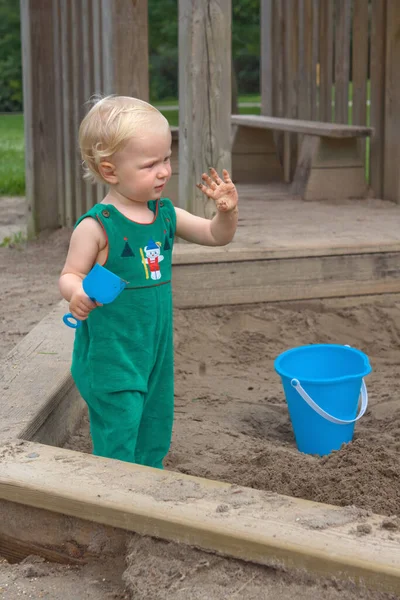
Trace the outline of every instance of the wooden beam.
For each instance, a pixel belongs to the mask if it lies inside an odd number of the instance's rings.
[[[179,204],[194,214],[211,218],[215,212],[215,203],[207,199],[194,185],[201,180],[201,174],[213,166],[219,173],[224,168],[231,170],[231,126],[230,122],[231,106],[231,0],[179,0],[179,116],[180,142],[179,165],[180,178],[179,193]]]
[[[352,579],[371,588],[394,593],[400,592],[400,565],[398,544],[381,525],[383,518],[378,515],[365,516],[354,509],[336,507],[200,478],[82,454],[32,443],[26,443],[14,448],[10,444],[1,461],[0,480],[0,499],[71,516],[138,533],[181,543],[260,564],[304,569],[313,574]],[[371,533],[362,539],[349,531],[359,525],[370,526]],[[228,507],[222,517],[218,508],[222,503]]]
[[[56,137],[57,126],[54,78],[55,68],[55,60],[53,40],[54,23],[53,0],[44,0],[38,2],[34,0],[20,0],[24,109],[25,143],[25,163],[26,183],[27,223],[29,235],[45,229],[58,227],[57,194],[58,190],[57,175],[57,154],[54,149],[59,141]]]
[[[385,74],[386,60],[386,30],[387,0],[372,0],[371,11],[371,64],[370,68],[371,90],[371,110],[370,108],[371,125],[374,129],[375,133],[370,143],[370,185],[376,197],[383,197],[384,167],[385,169],[384,150],[385,124],[385,84],[386,78]]]
[[[390,200],[400,203],[400,82],[399,72],[400,58],[400,2],[397,0],[388,0],[387,7],[386,52],[386,65],[385,74],[386,78],[385,93],[385,131],[384,154],[385,159],[384,176],[384,198]]]
[[[318,122],[314,121],[306,121],[294,119],[279,118],[256,115],[232,115],[232,124],[264,129],[269,129],[292,132],[301,133],[302,134],[340,138],[353,137],[367,137],[372,135],[373,131],[370,127],[352,126],[339,124]]]

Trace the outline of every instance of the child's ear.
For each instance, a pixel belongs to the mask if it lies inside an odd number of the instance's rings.
[[[99,165],[99,171],[104,180],[108,183],[112,185],[118,183],[118,178],[115,172],[116,170],[116,166],[109,162],[101,162]]]

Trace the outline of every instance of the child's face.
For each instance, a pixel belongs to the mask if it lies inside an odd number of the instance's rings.
[[[139,138],[131,139],[122,151],[117,153],[114,159],[117,182],[114,186],[116,190],[126,198],[139,202],[146,202],[160,197],[166,184],[171,176],[170,158],[171,154],[171,135],[170,130],[163,132],[148,132]]]

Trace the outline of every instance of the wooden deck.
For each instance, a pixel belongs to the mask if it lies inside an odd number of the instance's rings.
[[[400,205],[375,199],[327,202],[305,202],[300,197],[290,195],[288,185],[276,183],[268,185],[239,185],[240,207],[239,227],[234,241],[226,248],[205,248],[187,244],[176,244],[174,251],[174,279],[175,305],[182,307],[199,306],[340,296],[400,292]]]

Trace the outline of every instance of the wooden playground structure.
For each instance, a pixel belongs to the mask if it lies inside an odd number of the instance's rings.
[[[231,168],[240,192],[240,222],[236,240],[229,248],[207,249],[177,243],[174,252],[175,305],[185,307],[232,304],[392,292],[400,292],[400,235],[397,225],[400,214],[400,81],[397,75],[400,58],[400,2],[392,0],[261,0],[261,116],[231,115],[231,0],[179,0],[179,33],[180,55],[179,127],[173,130],[175,174],[168,190],[175,203],[197,214],[211,216],[214,208],[196,192],[195,183],[208,166]],[[97,534],[115,549],[120,547],[127,531],[173,540],[263,564],[277,564],[365,581],[372,588],[400,593],[400,555],[397,543],[378,527],[376,514],[362,521],[373,528],[368,538],[349,537],[345,524],[312,531],[305,526],[310,514],[341,515],[339,508],[242,488],[242,497],[253,505],[223,520],[214,517],[217,507],[234,493],[231,485],[102,459],[59,448],[79,421],[83,405],[69,374],[73,333],[60,323],[65,307],[63,302],[17,346],[4,362],[0,411],[0,505],[7,518],[0,523],[0,539],[61,549],[68,538],[87,547]],[[148,99],[147,1],[28,0],[21,2],[26,139],[27,195],[30,231],[73,225],[76,217],[102,198],[103,187],[92,188],[83,182],[76,140],[78,124],[87,109],[85,102],[94,92],[128,94]],[[190,500],[177,505],[154,494],[154,489],[178,490]]]

